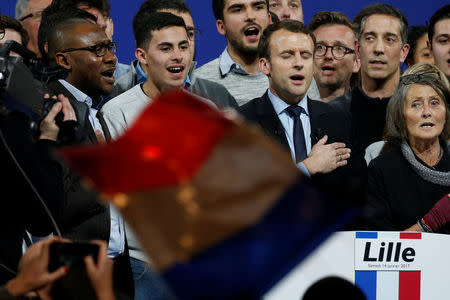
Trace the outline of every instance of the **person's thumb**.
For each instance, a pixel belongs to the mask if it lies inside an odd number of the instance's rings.
[[[326,135],[320,139],[317,143],[319,145],[325,145],[328,139],[328,136]]]

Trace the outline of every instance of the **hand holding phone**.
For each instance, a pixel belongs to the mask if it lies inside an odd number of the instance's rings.
[[[78,299],[89,300],[97,300],[96,293],[87,274],[84,259],[87,255],[96,263],[99,251],[99,245],[92,243],[53,243],[50,248],[50,261],[48,267],[49,271],[56,269],[62,266],[68,267],[69,269],[68,273],[53,284],[50,294],[53,300],[74,300]]]
[[[96,264],[90,255],[84,258],[87,274],[94,289],[96,293],[98,300],[114,300],[113,283],[113,267],[114,261],[107,256],[107,246],[106,242],[102,241],[92,241],[99,246],[99,252],[97,262]]]
[[[50,254],[50,249],[53,244],[57,244],[62,240],[58,237],[52,237],[34,244],[29,248],[22,258],[19,264],[19,272],[17,276],[6,284],[6,287],[13,296],[21,296],[31,291],[37,290],[52,283],[63,276],[67,273],[67,268],[63,266],[57,267],[49,271],[48,265]]]

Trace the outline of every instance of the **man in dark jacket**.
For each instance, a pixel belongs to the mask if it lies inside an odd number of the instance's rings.
[[[264,31],[259,45],[260,65],[261,71],[269,77],[269,89],[261,98],[257,98],[242,106],[240,110],[245,117],[261,126],[269,135],[273,137],[292,154],[293,159],[300,170],[316,184],[321,191],[345,201],[361,203],[363,197],[365,178],[365,165],[361,155],[351,153],[350,126],[348,117],[344,112],[334,109],[325,103],[308,99],[306,95],[313,76],[313,59],[315,39],[308,28],[303,23],[292,20],[284,20],[276,24],[272,24]]]
[[[115,45],[98,25],[91,21],[84,18],[71,18],[67,19],[59,19],[48,33],[48,50],[49,58],[67,71],[68,75],[65,80],[56,80],[49,83],[48,87],[55,93],[61,93],[67,96],[75,111],[80,126],[79,131],[81,133],[75,143],[103,143],[110,137],[109,132],[97,110],[103,96],[112,92],[115,79],[113,75],[116,66]],[[108,255],[115,259],[115,287],[120,295],[127,299],[133,298],[133,284],[125,238],[123,220],[113,206],[101,204],[97,193],[83,187],[80,179],[70,168],[64,168],[64,184],[67,204],[62,216],[62,226],[63,236],[76,240],[102,239],[108,242]]]
[[[361,85],[355,88],[348,93],[330,102],[331,105],[342,109],[351,114],[352,122],[353,140],[355,140],[357,149],[363,151],[371,144],[382,139],[386,116],[387,105],[399,82],[400,76],[400,63],[405,60],[409,50],[409,45],[407,44],[408,26],[407,20],[398,9],[386,4],[374,4],[363,9],[353,21],[360,26],[356,49],[361,61]]]

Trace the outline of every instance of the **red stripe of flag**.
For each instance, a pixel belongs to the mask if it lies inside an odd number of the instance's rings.
[[[420,239],[422,238],[422,234],[419,232],[401,232],[400,235],[400,239]]]
[[[420,283],[421,271],[399,271],[399,300],[420,300]]]

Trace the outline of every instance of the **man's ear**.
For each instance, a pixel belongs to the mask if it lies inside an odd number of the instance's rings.
[[[260,58],[259,63],[259,67],[261,71],[262,72],[266,75],[270,77],[271,68],[270,67],[270,61],[266,58]]]
[[[58,65],[62,67],[68,71],[70,71],[72,68],[72,64],[71,66],[70,60],[67,55],[61,52],[57,52],[55,56],[55,60]]]
[[[402,46],[401,53],[400,62],[404,62],[407,56],[410,49],[410,45],[409,44],[405,44]]]
[[[355,52],[357,56],[357,58],[358,58],[362,57],[360,55],[360,44],[358,40],[356,40],[355,43]]]
[[[431,50],[432,52],[432,44],[428,39],[427,42],[427,46],[430,52]]]
[[[358,73],[360,69],[361,65],[361,63],[360,59],[356,54],[355,57],[356,55],[355,60],[353,66],[352,73]]]
[[[147,65],[146,55],[146,51],[145,50],[141,48],[137,48],[135,51],[135,56],[138,60],[141,65]]]
[[[226,32],[224,22],[223,20],[217,20],[216,22],[216,26],[219,33],[224,36],[226,35]]]

